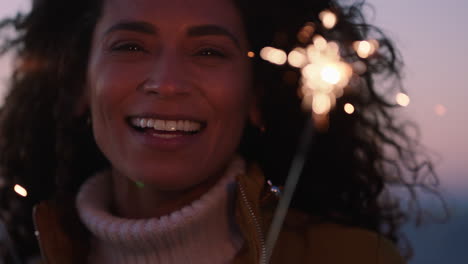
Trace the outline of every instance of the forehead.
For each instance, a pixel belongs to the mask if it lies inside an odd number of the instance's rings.
[[[177,30],[181,28],[199,24],[213,24],[222,26],[237,34],[242,34],[243,28],[241,17],[232,0],[105,0],[102,15],[98,27],[110,26],[114,23],[124,20],[146,21],[159,27]]]

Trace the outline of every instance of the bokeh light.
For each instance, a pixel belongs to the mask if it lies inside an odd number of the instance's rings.
[[[396,101],[400,106],[407,107],[410,103],[410,97],[407,95],[403,93],[398,93],[396,96]]]
[[[346,113],[351,115],[352,114],[355,112],[355,108],[352,104],[348,103],[346,105],[345,103],[344,109]]]
[[[362,75],[366,73],[367,71],[367,66],[364,62],[360,61],[357,61],[352,64],[352,66],[353,72],[359,75]]]
[[[319,115],[323,115],[328,113],[330,111],[331,107],[331,101],[329,96],[328,95],[319,93],[319,94],[314,95],[313,99],[312,108],[315,114]]]
[[[315,27],[313,23],[309,22],[300,30],[297,36],[299,42],[304,44],[309,42],[313,35],[315,31]]]
[[[436,114],[436,115],[441,116],[441,117],[446,115],[447,113],[447,109],[444,105],[440,104],[437,104],[434,109],[434,110]]]
[[[28,194],[26,189],[21,186],[17,184],[17,185],[14,186],[14,191],[19,195],[23,197],[27,197]]]
[[[335,85],[339,83],[341,79],[341,74],[340,72],[335,66],[331,65],[327,65],[321,70],[320,74],[322,79],[326,82],[330,84]]]
[[[309,111],[312,109],[314,120],[324,123],[315,125],[326,127],[329,111],[335,106],[337,98],[343,96],[345,88],[349,85],[351,78],[363,74],[367,71],[366,63],[358,62],[352,65],[341,57],[341,46],[337,42],[331,41],[327,41],[322,35],[314,34],[316,30],[314,23],[308,22],[301,29],[297,35],[298,41],[304,45],[295,48],[287,54],[282,50],[271,47],[264,47],[260,52],[260,57],[265,60],[278,65],[282,65],[287,62],[293,67],[299,68],[302,75],[300,79],[300,85],[298,93],[302,98],[302,106]],[[324,26],[329,29],[333,28],[337,22],[337,16],[328,9],[320,13],[320,18]],[[354,109],[350,110],[351,104],[345,109],[350,113],[354,112]],[[295,77],[293,82],[297,82],[297,77]],[[353,74],[356,69],[357,74]]]
[[[353,43],[353,47],[359,57],[365,59],[371,56],[378,50],[379,46],[378,41],[374,40],[368,40],[370,41],[363,40],[365,41],[357,41]]]
[[[288,57],[286,53],[282,50],[270,47],[266,47],[261,50],[260,54],[261,58],[274,64],[281,65],[285,64],[287,61]]]
[[[326,39],[319,35],[316,35],[313,39],[313,44],[314,46],[317,50],[322,51],[326,49],[327,47],[327,43]]]
[[[250,50],[247,54],[248,57],[250,58],[254,58],[255,57],[255,53],[251,51]]]
[[[328,29],[330,29],[334,28],[337,23],[338,20],[336,14],[335,14],[329,10],[324,10],[326,11],[322,11],[319,15],[320,20],[321,20],[324,27]]]
[[[288,63],[292,66],[297,68],[301,68],[305,66],[307,64],[307,60],[304,49],[297,48],[295,49],[289,53],[288,58]]]

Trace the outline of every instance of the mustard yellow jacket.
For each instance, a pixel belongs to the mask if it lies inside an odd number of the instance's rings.
[[[329,223],[320,223],[312,217],[298,211],[291,209],[288,213],[270,262],[274,264],[285,263],[342,264],[400,264],[405,263],[393,245],[383,237],[377,234],[366,230]],[[246,175],[237,176],[236,219],[245,241],[244,246],[234,260],[234,264],[265,264],[265,235],[269,227],[272,217],[276,199],[265,183],[264,177],[257,167],[251,165]],[[79,220],[73,206],[60,206],[58,202],[48,201],[39,204],[35,207],[33,215],[36,229],[36,234],[40,245],[43,264],[85,264],[89,248],[88,233]]]

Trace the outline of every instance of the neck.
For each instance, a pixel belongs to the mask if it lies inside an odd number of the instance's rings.
[[[113,209],[118,216],[133,219],[137,219],[159,217],[170,213],[176,211],[199,198],[216,184],[219,177],[212,177],[205,181],[195,186],[185,190],[165,191],[150,185],[146,185],[143,187],[139,186],[133,181],[126,177],[115,172],[112,172]]]

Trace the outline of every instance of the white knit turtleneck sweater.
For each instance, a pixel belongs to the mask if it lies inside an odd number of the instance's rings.
[[[232,198],[232,193],[236,175],[245,173],[245,165],[243,160],[236,158],[228,167],[225,174],[216,185],[199,199],[177,211],[159,218],[143,219],[126,219],[115,216],[110,213],[111,198],[111,179],[110,172],[100,173],[89,179],[82,185],[77,197],[77,208],[82,221],[92,234],[91,249],[89,263],[135,264],[174,263],[191,263],[196,264],[207,263],[230,263],[242,246],[243,241],[234,221],[234,202]]]

